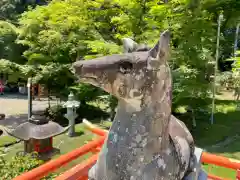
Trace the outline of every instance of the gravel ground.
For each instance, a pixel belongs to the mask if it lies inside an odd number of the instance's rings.
[[[28,107],[28,103],[27,96],[19,95],[0,95],[0,113],[4,113],[6,116],[5,120],[1,120],[0,122],[0,126],[4,126],[8,128],[14,128],[20,124],[26,122],[27,120]],[[33,110],[36,109],[48,108],[48,103],[47,99],[41,99],[41,101],[35,100],[33,102]],[[58,102],[54,101],[51,101],[51,105],[55,104]]]

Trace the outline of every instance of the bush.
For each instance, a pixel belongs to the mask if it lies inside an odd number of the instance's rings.
[[[186,125],[189,129],[191,131],[196,128],[193,125],[193,119],[198,120],[202,120],[210,117],[208,110],[208,106],[212,103],[212,100],[209,98],[198,98],[187,97],[183,98],[179,98],[178,102],[172,105],[172,114],[185,123]]]
[[[78,116],[76,119],[76,123],[81,123],[83,118],[85,118],[89,120],[100,119],[105,119],[109,117],[109,114],[101,109],[97,107],[91,105],[85,104],[81,104],[79,108],[76,110],[78,115]],[[65,108],[61,105],[55,105],[48,108],[47,108],[46,112],[46,116],[52,120],[53,121],[63,126],[67,126],[68,124],[68,118],[67,120],[64,116],[67,112],[66,108]]]
[[[97,107],[90,105],[86,104],[81,106],[77,109],[78,116],[77,121],[78,122],[82,122],[82,119],[85,118],[89,120],[93,120],[96,119],[100,120],[101,119],[105,119],[109,117],[109,113],[108,113]]]
[[[101,95],[106,94],[106,93],[101,90],[101,89],[88,84],[85,84],[81,83],[75,86],[72,86],[70,89],[74,92],[76,99],[77,100],[81,102],[82,104],[86,104],[86,102],[97,100]]]
[[[46,116],[51,120],[57,123],[58,123],[63,126],[67,126],[68,125],[68,121],[64,116],[65,113],[66,115],[66,109],[61,106],[63,105],[53,105],[55,106],[51,106],[51,107],[46,109]]]
[[[43,164],[44,162],[43,160],[39,160],[38,157],[37,153],[28,154],[24,155],[18,155],[14,156],[11,160],[8,160],[8,161],[4,159],[4,151],[0,151],[0,175],[1,179],[8,180],[10,180],[20,175],[25,172],[29,171]],[[51,174],[41,179],[50,180],[57,176],[57,174]]]

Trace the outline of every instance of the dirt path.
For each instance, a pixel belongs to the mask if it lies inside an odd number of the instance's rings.
[[[221,91],[221,94],[220,95],[216,95],[216,98],[220,100],[235,100],[234,93],[235,92],[227,91]]]
[[[27,96],[19,95],[2,95],[4,96],[0,96],[0,113],[4,113],[6,116],[5,120],[1,120],[0,122],[0,126],[4,126],[8,128],[14,128],[20,124],[26,122],[27,120],[28,107],[28,103]],[[48,106],[48,101],[45,99],[40,100],[42,101],[35,100],[37,101],[33,101],[33,110],[36,109],[40,109],[49,107]],[[53,105],[57,103],[56,101],[51,101],[51,105]]]
[[[0,96],[0,112],[6,114],[6,116],[13,115],[22,114],[26,114],[27,112],[28,107],[27,106],[27,97],[23,96]]]

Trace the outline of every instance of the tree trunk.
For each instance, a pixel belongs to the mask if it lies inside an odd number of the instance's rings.
[[[48,88],[48,108],[50,108],[50,96],[51,92],[50,88]]]

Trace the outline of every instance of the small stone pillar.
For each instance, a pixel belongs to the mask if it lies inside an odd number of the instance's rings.
[[[68,131],[68,135],[69,137],[73,137],[75,134],[75,120],[77,117],[76,109],[79,107],[80,103],[81,102],[79,102],[75,100],[74,101],[74,96],[72,92],[71,92],[68,97],[68,101],[66,103],[65,102],[63,106],[67,108],[67,114],[66,112],[65,116],[69,121],[69,126],[70,126]]]

